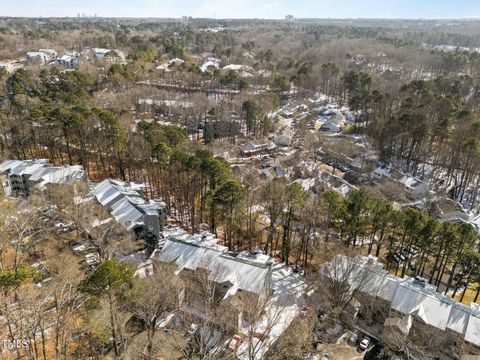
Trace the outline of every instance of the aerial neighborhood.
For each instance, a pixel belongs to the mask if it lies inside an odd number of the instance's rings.
[[[154,14],[137,18],[128,16],[108,17],[79,14],[75,17],[0,17],[0,325],[2,359],[197,359],[284,360],[417,359],[480,360],[480,20],[349,19],[285,17],[260,19],[225,19]]]

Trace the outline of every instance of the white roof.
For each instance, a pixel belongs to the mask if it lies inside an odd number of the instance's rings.
[[[72,166],[68,167],[53,167],[47,168],[43,175],[41,176],[41,180],[37,187],[43,187],[50,183],[51,184],[71,183],[76,180],[85,180],[85,172],[82,167],[76,166]],[[34,177],[33,175],[29,178],[31,179]]]
[[[57,54],[57,52],[53,49],[39,49],[39,52],[43,52],[49,54]]]
[[[10,169],[11,169],[21,163],[23,162],[19,160],[6,160],[0,164],[0,172],[2,172],[2,173]]]
[[[221,60],[217,58],[208,58],[206,62],[205,62],[200,66],[200,70],[203,72],[207,71],[210,66],[212,66],[216,68],[219,68]]]
[[[142,220],[143,214],[138,210],[134,207],[127,197],[126,197],[112,205],[111,215],[116,219],[116,221],[128,230],[130,230],[136,225],[143,223]]]
[[[463,309],[453,306],[450,312],[450,315],[447,324],[447,328],[448,328],[458,333],[462,334],[466,333],[469,317],[470,317],[468,312],[463,311]]]
[[[175,64],[181,64],[185,63],[185,61],[181,59],[177,58],[173,58],[175,59],[172,59],[167,62],[160,65],[156,67],[156,69],[165,70],[169,70],[170,65]]]
[[[468,322],[467,328],[465,332],[465,340],[477,346],[480,346],[480,317],[471,315]]]
[[[346,256],[340,255],[324,268],[327,274],[342,280],[346,270],[351,271],[348,275],[348,282],[352,290],[357,289],[383,299],[391,303],[391,308],[405,315],[417,315],[427,324],[442,330],[450,329],[464,336],[465,340],[480,347],[480,311],[470,308],[428,288],[418,284],[411,278],[398,278],[381,269],[379,263],[370,261],[364,257],[350,258]],[[351,264],[356,265],[355,270],[351,270]]]
[[[385,276],[383,279],[378,291],[377,296],[389,302],[392,302],[395,296],[397,290],[399,286],[399,281],[394,281],[398,278],[395,278],[391,276]]]
[[[167,240],[159,256],[159,260],[163,262],[174,262],[178,267],[178,272],[184,269],[196,270],[197,268],[201,268],[209,270],[209,279],[218,283],[230,282],[232,286],[227,296],[232,295],[239,289],[259,294],[262,294],[266,289],[270,280],[271,272],[270,266],[262,266],[257,263],[244,261],[245,259],[237,259],[228,255],[226,248],[212,248],[211,246],[205,247],[200,244],[170,239],[171,240]]]
[[[94,48],[94,50],[95,54],[100,55],[104,55],[113,50],[109,49],[101,48]]]
[[[66,52],[65,50],[65,55],[67,55],[72,57],[76,57],[80,54],[76,51],[72,50],[67,50]]]
[[[230,64],[223,67],[223,70],[226,70],[241,71],[239,70],[250,71],[254,69],[250,66],[241,64]]]
[[[119,197],[129,195],[136,196],[140,196],[138,192],[131,187],[127,187],[126,184],[112,179],[106,179],[101,182],[95,185],[92,190],[97,199],[102,206],[106,206]]]
[[[379,175],[380,176],[389,176],[390,172],[390,168],[389,167],[385,165],[380,165],[382,166],[377,167],[375,171],[375,173]]]
[[[8,71],[7,72],[11,73],[16,70],[15,69],[15,68],[11,63],[7,62],[0,62],[0,68],[4,68]]]
[[[31,160],[6,160],[0,164],[0,172],[8,172],[11,174],[21,176],[28,176],[28,180],[34,182],[38,182],[37,187],[43,187],[49,184],[69,183],[78,179],[80,180],[85,179],[85,172],[82,166],[74,166],[56,167],[51,165],[48,161],[48,159],[35,159]]]
[[[35,51],[33,52],[27,52],[27,57],[41,57],[50,56],[50,55],[42,51]]]
[[[60,57],[59,60],[63,61],[67,61],[68,62],[72,60],[72,56],[66,55],[64,55]]]
[[[158,215],[158,210],[166,206],[164,203],[145,199],[139,192],[143,185],[111,179],[106,179],[92,187],[92,192],[100,204],[106,208],[119,224],[123,226],[126,230],[131,230],[138,225],[144,225],[144,215]]]

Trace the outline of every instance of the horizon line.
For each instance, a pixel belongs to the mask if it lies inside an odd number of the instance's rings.
[[[468,21],[474,20],[479,21],[480,17],[460,18],[432,18],[420,17],[416,18],[412,17],[397,18],[395,17],[364,17],[330,17],[324,18],[312,17],[294,17],[293,20],[287,20],[284,18],[262,18],[256,17],[248,18],[222,18],[200,17],[193,17],[186,15],[179,17],[154,17],[139,16],[135,17],[115,16],[87,15],[89,16],[20,16],[0,15],[0,19],[164,19],[183,20],[183,16],[185,16],[192,20],[214,20],[216,21],[223,20],[279,20],[289,22],[297,20],[408,20],[413,21],[417,20],[438,21],[451,21],[453,20]]]

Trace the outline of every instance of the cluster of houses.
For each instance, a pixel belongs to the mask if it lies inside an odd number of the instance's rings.
[[[54,49],[39,49],[38,51],[26,52],[26,58],[27,62],[33,63],[46,64],[56,64],[64,67],[68,69],[72,69],[78,67],[81,54],[77,52],[73,51],[67,51],[62,55],[60,57]]]
[[[252,346],[261,346],[264,353],[276,341],[300,312],[304,304],[300,299],[303,295],[302,278],[260,250],[244,251],[236,253],[219,244],[215,236],[207,232],[191,235],[181,228],[174,225],[165,225],[166,215],[165,204],[144,198],[143,185],[112,179],[106,179],[98,183],[88,183],[85,172],[81,166],[54,166],[44,159],[6,160],[0,164],[0,177],[5,195],[11,197],[26,197],[37,192],[47,197],[52,186],[73,184],[78,181],[88,185],[90,196],[85,198],[75,197],[76,203],[95,201],[110,214],[109,218],[92,225],[96,227],[114,220],[128,232],[143,238],[150,236],[155,237],[157,246],[145,262],[144,255],[140,256],[136,253],[124,256],[124,260],[137,265],[137,276],[147,276],[153,273],[155,262],[171,264],[175,273],[187,284],[182,294],[182,311],[189,312],[193,320],[196,316],[205,317],[199,304],[198,291],[202,286],[202,282],[208,281],[215,290],[213,295],[223,310],[221,331],[236,334],[235,339],[240,339],[234,350],[239,358],[247,356]],[[95,253],[85,255],[87,264],[94,266],[100,261]],[[281,319],[270,326],[262,328],[259,324],[267,323],[271,319],[277,317],[280,311]],[[75,252],[86,252],[90,247],[81,244],[74,247]],[[257,319],[257,306],[263,306],[262,319]],[[255,325],[259,325],[252,340],[249,331]],[[293,292],[285,291],[285,287],[295,284]],[[252,319],[256,319],[258,324],[251,324]],[[248,341],[256,341],[250,345]]]
[[[81,166],[54,166],[49,163],[48,159],[33,159],[31,160],[6,160],[0,164],[0,178],[5,196],[18,197],[25,197],[37,191],[43,194],[50,187],[57,185],[72,183],[77,180],[86,181],[86,174]]]
[[[106,179],[99,183],[88,183],[86,173],[82,166],[54,166],[46,159],[33,159],[29,160],[6,160],[0,164],[0,178],[5,196],[10,197],[25,197],[37,193],[45,196],[55,186],[72,184],[78,181],[88,185],[92,196],[100,205],[104,207],[115,221],[138,238],[160,239],[164,224],[166,207],[164,203],[146,199],[142,185],[111,179]],[[86,199],[78,199],[79,203]]]
[[[384,164],[381,164],[374,170],[373,175],[375,179],[380,180],[385,179],[389,179],[403,185],[408,196],[413,199],[419,199],[424,197],[428,194],[429,190],[429,185],[421,180],[390,167]]]
[[[443,338],[441,348],[437,349],[444,358],[456,358],[454,354],[459,352],[480,355],[480,309],[474,303],[469,307],[435,291],[422,278],[401,278],[394,276],[383,268],[383,264],[374,257],[359,256],[354,258],[338,254],[330,263],[323,264],[322,272],[325,276],[341,284],[356,298],[351,303],[353,308],[350,313],[354,315],[356,325],[373,337],[380,337],[385,334],[400,343],[411,334],[421,334],[420,329],[424,329],[428,336],[439,336]],[[367,312],[380,326],[378,327],[368,326]],[[419,336],[412,342],[425,340]]]
[[[182,229],[169,224],[164,230],[164,238],[159,250],[154,252],[148,262],[152,266],[157,262],[173,265],[172,271],[182,279],[184,284],[188,284],[182,293],[182,311],[191,314],[195,318],[209,319],[209,314],[204,313],[205,309],[201,300],[199,294],[205,290],[214,297],[215,304],[219,304],[221,317],[211,321],[219,325],[216,331],[234,335],[235,343],[230,349],[240,359],[250,359],[253,351],[258,352],[256,358],[267,351],[301,311],[306,302],[303,297],[304,290],[304,279],[259,250],[232,252],[218,243],[218,239],[210,233],[204,233],[189,235]],[[217,339],[211,340],[205,345],[212,353],[224,344],[218,342],[225,339],[219,335]],[[194,328],[203,326],[199,321]],[[201,328],[196,331],[209,331]]]
[[[26,53],[25,58],[21,58],[13,60],[5,61],[0,62],[0,68],[4,68],[7,72],[12,73],[26,64],[57,65],[67,69],[74,69],[78,67],[82,61],[85,62],[94,59],[102,59],[110,61],[114,61],[125,62],[126,58],[125,54],[122,50],[116,49],[95,48],[91,49],[87,49],[81,52],[70,50],[65,51],[62,55],[58,54],[56,50],[47,48],[42,48],[35,51],[30,51]]]
[[[276,145],[282,147],[288,147],[292,145],[293,139],[298,126],[299,122],[306,119],[308,120],[308,129],[313,132],[322,131],[329,134],[338,134],[342,132],[348,124],[355,123],[356,119],[354,113],[347,107],[340,107],[335,104],[327,104],[328,99],[325,95],[317,93],[303,102],[296,101],[288,104],[283,107],[278,111],[268,115],[274,120],[275,131],[273,135],[273,140]]]
[[[373,178],[377,181],[389,181],[398,184],[403,187],[407,198],[414,202],[403,204],[403,206],[412,206],[422,210],[426,210],[426,204],[433,206],[430,210],[440,222],[463,223],[469,223],[480,232],[480,216],[473,216],[458,202],[441,195],[437,195],[430,188],[428,183],[408,174],[402,172],[384,164],[379,164],[372,174]]]
[[[224,310],[223,324],[240,339],[248,339],[249,322],[256,316],[247,313],[255,310],[245,304],[264,304],[267,314],[270,308],[276,313],[284,311],[288,316],[278,327],[275,337],[281,334],[301,311],[303,304],[297,294],[276,290],[285,285],[282,281],[302,282],[298,278],[294,278],[276,263],[274,259],[258,250],[235,253],[220,245],[216,237],[208,233],[191,235],[177,227],[165,227],[165,204],[146,199],[141,185],[107,178],[101,182],[89,184],[92,199],[99,203],[123,229],[141,236],[154,236],[160,244],[147,261],[141,265],[139,274],[148,275],[153,271],[155,262],[171,264],[175,272],[188,286],[182,294],[183,310],[201,316],[201,307],[197,308],[198,302],[198,290],[205,280],[214,285],[214,297]],[[366,299],[368,304],[379,303],[383,313],[377,333],[370,328],[363,329],[373,336],[379,337],[388,331],[398,337],[407,337],[419,326],[427,326],[443,332],[446,336],[445,347],[439,350],[446,354],[459,344],[469,351],[480,352],[480,310],[473,307],[467,307],[431,289],[425,282],[412,278],[398,278],[383,269],[383,264],[372,257],[350,257],[339,255],[323,266],[322,273],[338,281],[347,282],[349,290],[360,300],[352,303],[355,308],[356,323],[362,330],[362,308]],[[81,166],[54,166],[44,159],[6,160],[0,164],[0,177],[5,195],[15,197],[25,197],[37,192],[45,194],[56,185],[72,184],[77,181],[87,183],[86,175]],[[265,342],[266,349],[275,339],[266,329],[255,341]],[[380,176],[391,174],[385,167],[380,167],[376,173]],[[290,303],[289,307],[273,307],[272,302],[285,304]],[[289,296],[290,300],[275,298]],[[339,187],[345,184],[340,180]],[[235,351],[242,350],[240,345]],[[411,186],[412,181],[405,181]],[[304,290],[299,286],[299,293]]]

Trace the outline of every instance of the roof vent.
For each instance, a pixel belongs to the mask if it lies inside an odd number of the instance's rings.
[[[426,287],[427,283],[427,281],[426,279],[419,276],[416,276],[414,279],[413,284],[418,285],[422,287]]]

